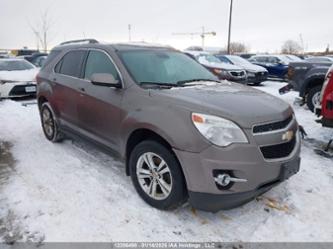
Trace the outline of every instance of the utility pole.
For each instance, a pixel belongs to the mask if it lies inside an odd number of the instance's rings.
[[[128,36],[130,42],[131,40],[131,24],[128,24]]]
[[[36,38],[36,46],[38,52],[39,50],[39,32],[35,31],[33,31]]]
[[[204,51],[205,41],[205,37],[208,35],[216,36],[216,32],[212,31],[213,32],[207,32],[205,31],[205,27],[202,27],[202,32],[185,33],[174,33],[171,35],[185,35],[190,36],[192,37],[197,35],[201,37],[202,41],[202,48]]]
[[[303,36],[301,32],[300,35],[300,40],[302,48],[302,54],[304,55],[305,54],[305,50]]]
[[[203,25],[202,30],[201,36],[202,40],[202,48],[204,51],[205,41],[205,28]]]
[[[231,35],[232,19],[233,4],[233,0],[231,0],[230,5],[229,21],[229,25],[228,40],[228,44],[227,49],[229,55],[231,51],[230,51]]]

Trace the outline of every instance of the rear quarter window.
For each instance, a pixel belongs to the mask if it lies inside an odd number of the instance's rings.
[[[83,51],[77,50],[75,51],[71,51],[66,54],[56,66],[55,68],[55,72],[58,73],[74,77],[79,78],[81,77],[81,73],[82,65],[87,51]]]
[[[48,56],[46,58],[45,62],[43,64],[42,68],[46,67],[49,64],[62,52],[59,50],[52,50]]]

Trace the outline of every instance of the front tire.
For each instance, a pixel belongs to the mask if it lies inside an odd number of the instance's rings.
[[[133,150],[130,155],[129,164],[132,181],[137,192],[144,201],[155,208],[163,210],[168,210],[176,208],[186,201],[187,195],[186,185],[180,164],[175,156],[171,151],[161,144],[157,142],[148,140],[140,143]]]
[[[310,109],[313,113],[316,106],[316,105],[320,105],[320,95],[322,87],[323,86],[318,86],[311,88],[307,96],[307,105],[309,109]]]
[[[42,104],[40,109],[41,121],[44,134],[47,139],[52,142],[58,142],[62,141],[63,137],[62,133],[60,132],[57,124],[55,120],[54,114],[48,102]]]

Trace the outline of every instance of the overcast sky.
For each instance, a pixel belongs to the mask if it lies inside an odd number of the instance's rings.
[[[36,47],[36,39],[28,24],[37,25],[42,12],[48,10],[52,23],[50,34],[50,43],[51,47],[65,40],[87,38],[95,38],[99,40],[113,42],[128,41],[128,24],[132,24],[132,40],[152,42],[166,44],[182,49],[192,45],[201,45],[201,40],[199,36],[176,36],[172,33],[195,32],[200,32],[203,25],[207,31],[216,31],[218,36],[206,38],[206,46],[214,46],[223,47],[227,44],[228,17],[230,0],[85,0],[0,0],[0,49],[7,48],[21,48],[25,46],[32,48]],[[253,52],[276,52],[280,50],[283,42],[289,38],[300,42],[300,34],[302,34],[304,44],[308,51],[323,51],[329,43],[333,49],[333,0],[234,0],[234,6],[232,40],[243,42],[250,47]]]

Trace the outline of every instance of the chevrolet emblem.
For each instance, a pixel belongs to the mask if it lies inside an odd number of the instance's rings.
[[[294,132],[292,131],[288,131],[282,135],[282,140],[284,141],[288,141],[292,140],[294,136]]]

